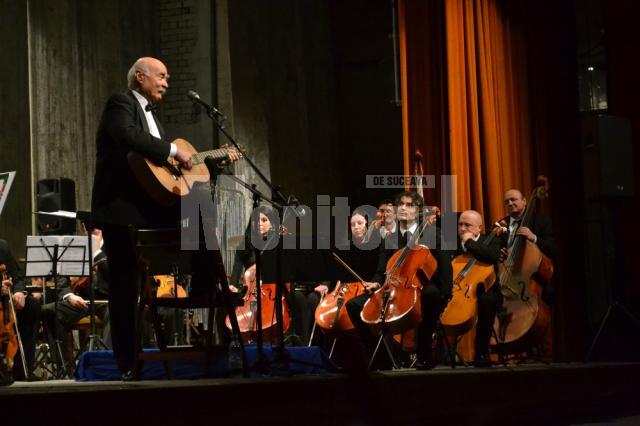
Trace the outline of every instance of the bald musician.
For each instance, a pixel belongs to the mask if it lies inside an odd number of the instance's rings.
[[[479,212],[472,210],[466,210],[460,214],[458,221],[458,232],[459,242],[457,251],[452,255],[451,259],[460,254],[468,253],[472,255],[479,261],[496,266],[499,260],[501,250],[506,244],[506,237],[502,235],[492,239],[490,243],[486,244],[487,236],[482,216]],[[475,355],[474,366],[483,367],[491,365],[488,355],[489,343],[497,311],[502,302],[499,285],[494,284],[489,290],[480,285],[477,290],[478,306],[478,319],[476,327],[476,335],[474,345]]]
[[[504,204],[508,215],[501,219],[508,224],[508,234],[507,247],[503,248],[502,253],[502,258],[506,258],[508,254],[508,250],[513,244],[516,235],[522,236],[531,242],[537,245],[541,252],[554,261],[556,254],[556,247],[551,222],[549,218],[539,213],[534,212],[531,219],[530,226],[521,226],[521,222],[527,205],[527,200],[523,195],[521,191],[517,189],[509,189],[504,194]],[[554,292],[551,283],[544,283],[542,298],[550,306],[553,302],[553,298]]]

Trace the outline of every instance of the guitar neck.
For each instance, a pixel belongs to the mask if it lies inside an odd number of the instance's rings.
[[[211,157],[215,160],[228,158],[228,150],[225,148],[220,148],[216,149],[197,153],[192,156],[192,160],[194,164],[200,164],[204,162],[207,157]]]

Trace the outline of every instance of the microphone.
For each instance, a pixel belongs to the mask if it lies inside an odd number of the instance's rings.
[[[305,217],[307,212],[306,211],[303,206],[301,206],[298,200],[295,196],[290,196],[288,200],[288,205],[294,207],[292,210],[295,215],[300,218]]]
[[[216,108],[208,104],[200,98],[199,94],[196,92],[192,90],[190,90],[187,94],[186,96],[191,100],[196,103],[200,104],[202,106],[210,113],[217,116],[223,116],[223,114]]]

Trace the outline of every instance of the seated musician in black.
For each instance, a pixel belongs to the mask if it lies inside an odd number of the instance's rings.
[[[38,330],[40,322],[41,311],[41,307],[38,301],[28,294],[25,280],[21,275],[19,267],[11,252],[8,241],[0,239],[0,263],[5,265],[8,279],[2,282],[2,297],[8,297],[9,288],[13,294],[11,302],[15,308],[19,332],[22,340],[27,367],[28,376],[25,377],[23,366],[20,353],[14,358],[13,377],[0,377],[0,384],[8,384],[14,380],[27,380],[31,374],[33,369],[35,358],[35,350]]]
[[[50,347],[55,348],[56,340],[60,341],[63,358],[67,353],[65,335],[78,321],[89,314],[90,289],[86,279],[74,277],[70,280],[64,279],[58,280],[58,303],[52,302],[42,305],[42,315],[45,323]],[[94,267],[93,284],[95,301],[107,301],[109,293],[109,272],[105,254],[102,250],[102,232],[98,229],[92,231],[94,257],[93,261]],[[111,347],[110,336],[109,312],[107,303],[97,303],[95,307],[96,317],[104,322],[102,339],[107,347]],[[54,350],[54,358],[57,359],[57,354]]]
[[[483,218],[477,211],[468,210],[461,213],[458,220],[458,232],[459,242],[457,252],[453,254],[451,258],[464,253],[470,253],[480,262],[496,265],[499,259],[501,249],[506,243],[506,237],[493,238],[489,243],[485,244],[487,236],[484,232]],[[496,282],[487,292],[482,286],[478,287],[478,319],[476,327],[476,335],[474,344],[475,354],[474,364],[479,367],[487,366],[491,364],[488,357],[489,342],[491,337],[497,309],[502,304],[502,297],[499,286]]]
[[[263,254],[274,249],[278,241],[275,232],[274,224],[280,223],[277,212],[266,206],[262,205],[255,210],[258,214],[258,227],[257,232],[253,229],[251,220],[245,232],[244,246],[237,250],[234,257],[235,261],[230,280],[230,288],[232,292],[247,291],[243,287],[243,272],[255,264],[255,246],[257,245]],[[285,289],[285,296],[291,315],[291,324],[288,332],[289,341],[294,344],[306,344],[309,338],[308,309],[305,294],[297,289],[298,285],[295,282],[290,292]],[[273,253],[269,253],[265,255],[272,259]],[[254,245],[252,240],[258,243]]]
[[[349,219],[349,233],[348,240],[336,242],[336,254],[354,271],[361,277],[370,277],[376,272],[378,261],[378,249],[381,239],[379,231],[382,225],[370,227],[365,210],[357,208],[352,213]],[[336,283],[320,283],[307,298],[309,310],[309,321],[312,326],[315,321],[315,312],[321,300],[322,296],[334,290]],[[341,266],[334,264],[346,284],[358,280]],[[317,330],[314,336],[315,344],[329,348],[330,342],[322,338],[323,334]],[[342,356],[339,352],[338,357]]]
[[[381,287],[385,280],[385,274],[388,260],[399,249],[405,247],[417,230],[419,225],[419,212],[423,211],[424,204],[421,196],[414,192],[403,192],[396,197],[396,211],[398,223],[396,231],[387,235],[380,246],[377,269],[370,282],[365,283],[368,294],[353,298],[346,305],[350,317],[364,344],[364,349],[370,353],[375,340],[366,324],[362,320],[360,315],[364,305],[374,291]],[[423,320],[418,328],[418,355],[419,365],[431,366],[431,338],[438,317],[443,307],[443,301],[448,299],[451,292],[451,268],[446,252],[433,248],[432,253],[439,265],[444,264],[444,269],[436,271],[429,284],[424,286],[421,298]],[[438,241],[437,223],[429,228],[429,232],[434,234],[429,237],[422,235],[429,241]]]
[[[533,213],[529,227],[520,225],[527,205],[527,200],[519,190],[515,189],[510,189],[504,193],[504,204],[509,215],[501,219],[507,223],[509,233],[507,247],[503,249],[502,256],[503,260],[508,255],[507,251],[511,246],[515,240],[516,235],[522,236],[538,246],[541,251],[552,260],[555,260],[556,250],[555,241],[551,222],[549,218],[537,212]],[[544,283],[541,299],[549,305],[553,305],[554,294],[554,290],[551,283]]]
[[[250,222],[245,232],[244,241],[244,245],[235,251],[234,264],[229,284],[232,291],[239,291],[243,285],[242,278],[243,272],[255,263],[255,252],[254,247],[251,241],[252,237],[252,223]],[[265,206],[260,206],[257,208],[258,216],[258,230],[259,234],[263,239],[267,238],[270,232],[274,232],[272,223],[280,223],[277,219],[276,214],[273,210]]]

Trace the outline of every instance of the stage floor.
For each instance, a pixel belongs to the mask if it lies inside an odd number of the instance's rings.
[[[208,420],[226,424],[333,425],[388,425],[411,424],[451,425],[540,424],[563,425],[586,423],[605,423],[620,418],[619,424],[640,414],[638,385],[640,381],[640,363],[606,363],[594,364],[573,363],[569,364],[532,364],[482,369],[439,367],[430,371],[401,370],[372,373],[365,377],[334,376],[330,377],[304,376],[125,382],[77,382],[70,380],[34,382],[20,382],[0,389],[0,402],[3,407],[19,407],[15,420],[41,421],[45,424],[111,424],[115,421],[146,422],[152,421],[159,425]]]

